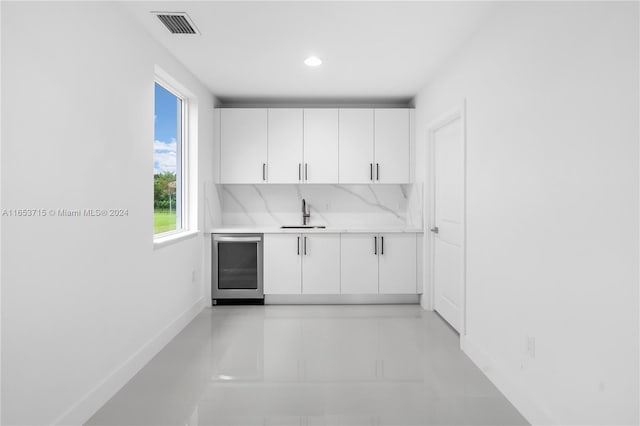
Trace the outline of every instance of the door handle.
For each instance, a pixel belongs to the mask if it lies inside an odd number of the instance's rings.
[[[379,170],[379,163],[376,163],[376,179],[377,181],[381,180],[379,179],[380,175]]]
[[[308,181],[308,163],[305,163],[304,171],[305,179],[303,180]]]
[[[304,240],[304,254],[306,257],[307,253],[307,238],[305,235]]]
[[[383,236],[379,237],[381,238],[381,255],[384,255],[384,238]]]
[[[370,180],[373,181],[373,163],[370,163]]]
[[[377,236],[374,236],[374,255],[377,255]]]
[[[263,175],[263,181],[266,181],[266,163],[263,163],[263,171],[262,169]]]
[[[301,168],[302,170],[302,165],[300,162],[298,166],[298,171],[299,181],[303,180],[302,179],[302,175]]]
[[[436,234],[440,233],[439,232],[439,228],[437,226],[435,227],[430,229],[430,231]]]
[[[298,236],[297,239],[297,255],[300,255],[300,236]]]
[[[220,236],[216,235],[213,237],[214,241],[223,242],[259,242],[261,241],[261,237],[257,236],[257,237],[252,236],[244,237],[221,236]]]

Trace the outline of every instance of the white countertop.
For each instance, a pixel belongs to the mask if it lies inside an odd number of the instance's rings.
[[[209,229],[209,233],[247,234],[252,233],[258,234],[281,233],[370,233],[422,233],[424,230],[417,228],[404,228],[384,226],[376,227],[328,227],[323,229],[317,228],[291,228],[283,229],[277,226],[257,226],[253,227],[249,226],[226,226]]]

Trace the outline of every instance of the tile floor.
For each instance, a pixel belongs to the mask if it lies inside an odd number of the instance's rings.
[[[415,305],[352,305],[347,306],[221,306],[206,309],[200,314],[121,390],[90,419],[89,425],[345,425],[519,425],[528,423],[459,349],[458,336],[440,317]]]

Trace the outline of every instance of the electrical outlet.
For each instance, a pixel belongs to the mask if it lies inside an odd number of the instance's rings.
[[[528,356],[533,359],[535,359],[536,351],[536,346],[535,337],[533,336],[527,336],[527,345],[526,347]]]

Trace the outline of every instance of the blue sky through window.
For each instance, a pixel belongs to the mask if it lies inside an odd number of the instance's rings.
[[[154,147],[154,174],[162,173],[168,171],[176,173],[176,158],[178,118],[180,99],[168,91],[159,84],[155,82],[155,98]]]

